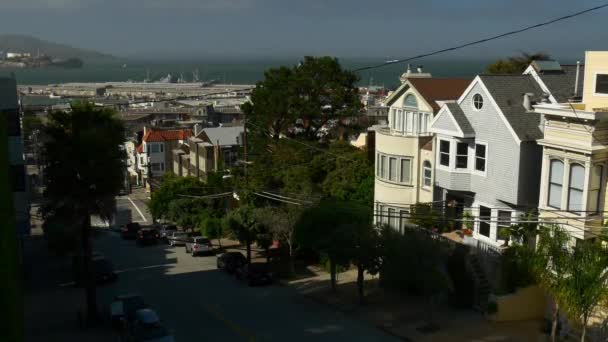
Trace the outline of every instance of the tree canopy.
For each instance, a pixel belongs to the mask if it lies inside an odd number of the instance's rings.
[[[549,60],[552,58],[547,54],[542,52],[530,53],[523,52],[521,55],[515,56],[510,57],[506,59],[501,59],[491,64],[486,68],[485,72],[491,74],[521,74],[529,66],[532,61],[537,60]]]

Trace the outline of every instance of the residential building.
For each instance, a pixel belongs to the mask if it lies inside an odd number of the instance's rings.
[[[528,209],[537,206],[542,148],[535,141],[542,136],[540,115],[533,110],[532,104],[546,93],[531,75],[481,75],[476,77],[455,103],[445,103],[431,124],[431,131],[436,133],[436,152],[435,201],[443,201],[456,210],[456,217],[462,217],[464,210],[469,211],[474,217],[474,238],[496,245],[502,244],[498,231],[500,227],[509,227],[512,221]]]
[[[213,127],[203,129],[194,136],[188,139],[188,143],[190,166],[190,175],[205,179],[209,173],[229,169],[236,165],[239,152],[243,142],[244,126],[238,125],[236,126]]]
[[[190,176],[190,152],[189,145],[186,143],[181,145],[172,151],[173,155],[173,173],[178,176],[182,177],[183,176]]]
[[[179,146],[185,143],[192,135],[192,129],[148,129],[144,126],[144,132],[141,145],[137,147],[137,157],[138,173],[144,182],[149,178],[160,178],[166,172],[171,170],[173,166],[173,155],[172,151]]]
[[[375,129],[375,176],[374,194],[376,221],[385,223],[396,229],[401,229],[407,221],[406,217],[412,204],[433,201],[433,192],[435,159],[433,135],[429,130],[430,123],[443,101],[456,100],[471,81],[464,79],[435,79],[419,70],[418,73],[413,73],[409,70],[401,77],[402,85],[387,98],[386,105],[389,109],[388,126]]]
[[[124,143],[126,155],[126,162],[127,172],[129,179],[129,185],[142,185],[142,179],[140,179],[140,174],[138,173],[139,167],[139,161],[137,148],[138,146],[136,141],[132,140],[128,140]]]
[[[535,111],[544,116],[544,135],[538,142],[542,147],[542,169],[540,186],[539,211],[540,220],[545,224],[557,223],[563,226],[572,235],[572,243],[587,239],[596,239],[602,232],[602,226],[605,221],[606,199],[606,182],[608,154],[608,51],[587,51],[585,55],[585,65],[579,67],[579,72],[575,72],[564,96],[556,99],[560,102],[546,101],[535,105]]]

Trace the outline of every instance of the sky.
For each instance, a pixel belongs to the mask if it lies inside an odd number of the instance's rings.
[[[378,57],[394,59],[443,48],[536,23],[602,4],[602,1],[580,0],[382,0],[178,0],[0,0],[0,33],[23,34],[124,57],[143,57],[152,59],[226,56],[243,57],[280,57],[308,55],[332,55],[342,57]],[[491,42],[484,45],[442,55],[446,58],[484,59],[512,55],[524,51],[528,52],[543,51],[557,57],[569,59],[582,58],[585,50],[608,50],[608,30],[604,29],[608,12],[608,8],[519,35]]]

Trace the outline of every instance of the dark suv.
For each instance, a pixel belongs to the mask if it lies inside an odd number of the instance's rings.
[[[155,244],[157,243],[160,236],[158,231],[156,229],[150,228],[139,229],[136,242],[141,245],[150,244]]]
[[[127,224],[122,228],[121,235],[123,239],[135,239],[137,236],[138,231],[142,228],[141,227],[138,222],[132,222]]]
[[[222,269],[229,273],[233,273],[242,266],[247,263],[247,260],[243,254],[239,252],[227,252],[217,256],[217,268]]]

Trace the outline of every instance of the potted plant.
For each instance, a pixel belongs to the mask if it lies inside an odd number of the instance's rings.
[[[473,239],[474,218],[470,211],[465,211],[463,214],[463,218],[462,223],[463,223],[461,231],[462,231],[464,242],[466,243]]]

